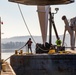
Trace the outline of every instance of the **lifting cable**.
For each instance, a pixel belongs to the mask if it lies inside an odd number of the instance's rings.
[[[31,33],[27,25],[22,12],[19,4],[17,3],[19,10],[23,20],[26,27],[30,35],[30,36],[33,40],[36,45],[36,42],[31,34]],[[42,49],[40,46],[37,45],[37,47],[41,50],[46,52],[47,51],[49,50]],[[13,55],[15,54],[13,54],[6,59],[3,61],[6,61]],[[24,45],[18,49],[18,51],[22,49],[25,45]]]
[[[25,20],[22,12],[19,4],[17,3],[19,10],[23,20],[26,27],[30,35],[34,42],[35,43],[36,43],[32,35],[31,34],[30,30],[29,29]]]

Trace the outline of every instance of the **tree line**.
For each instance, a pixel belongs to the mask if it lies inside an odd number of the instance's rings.
[[[24,44],[25,46],[25,42],[8,42],[6,43],[2,43],[1,46],[2,49],[14,49],[22,47]]]

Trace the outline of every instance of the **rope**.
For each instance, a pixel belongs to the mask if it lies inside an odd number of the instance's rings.
[[[17,2],[19,10],[23,20],[26,27],[31,37],[35,43],[36,43],[32,36],[30,31],[25,20],[22,12],[19,4]]]
[[[6,59],[3,61],[6,61],[13,55],[15,54],[13,54]],[[18,51],[22,49],[25,45],[21,47],[18,49]]]

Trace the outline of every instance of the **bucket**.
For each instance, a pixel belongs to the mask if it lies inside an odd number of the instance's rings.
[[[2,64],[2,71],[5,72],[6,72],[6,64]]]

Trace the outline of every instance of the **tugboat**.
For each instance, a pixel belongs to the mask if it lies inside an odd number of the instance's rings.
[[[54,5],[65,4],[73,3],[75,1],[73,0],[39,0],[41,1],[37,0],[10,0],[8,1],[12,2],[28,5],[37,5],[37,10],[39,18],[40,25],[42,34],[43,42],[43,44],[41,44],[37,43],[36,46],[36,54],[32,54],[26,53],[28,54],[23,54],[23,53],[22,49],[18,54],[18,51],[15,52],[15,55],[12,55],[10,58],[10,63],[12,67],[16,74],[17,75],[76,75],[76,53],[74,52],[73,51],[74,51],[75,47],[75,37],[74,37],[76,34],[76,28],[75,24],[76,18],[74,18],[70,19],[71,23],[70,26],[66,16],[63,16],[62,19],[64,22],[66,26],[65,27],[64,35],[62,45],[61,44],[60,39],[57,32],[54,21],[54,14],[56,14],[58,10],[58,8],[54,9],[56,10],[56,13],[51,13],[51,10],[50,5]],[[71,39],[71,47],[70,47],[72,51],[72,52],[68,51],[65,50],[66,47],[64,45],[65,35],[66,31],[68,31],[70,35]],[[52,34],[52,25],[53,27],[56,35],[57,41],[57,45],[52,45],[52,38],[51,40]],[[50,17],[49,22],[49,43],[46,42],[47,34],[48,17],[48,13]]]

